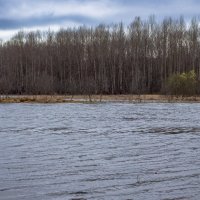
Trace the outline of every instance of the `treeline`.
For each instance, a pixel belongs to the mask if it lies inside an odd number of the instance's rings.
[[[103,24],[93,28],[85,27],[61,29],[57,32],[48,31],[24,32],[21,31],[8,41],[4,42],[0,42],[0,93],[5,94],[118,94],[163,93],[167,92],[166,82],[170,76],[194,70],[198,79],[200,75],[200,31],[199,22],[195,17],[189,24],[184,21],[183,16],[178,19],[166,18],[161,22],[157,22],[153,16],[144,21],[137,17],[130,25],[126,27],[121,23],[108,26]]]

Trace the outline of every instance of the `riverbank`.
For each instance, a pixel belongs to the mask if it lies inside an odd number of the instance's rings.
[[[184,98],[180,96],[180,97],[164,95],[90,95],[92,96],[86,95],[73,95],[75,96],[67,95],[10,95],[6,96],[1,94],[0,99],[0,103],[87,103],[108,102],[120,102],[141,103],[157,103],[178,102],[191,102],[196,103],[194,102],[200,103],[200,96],[184,97]]]

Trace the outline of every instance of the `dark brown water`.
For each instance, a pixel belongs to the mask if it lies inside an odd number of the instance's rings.
[[[147,199],[153,200],[162,199],[189,199],[200,200],[200,104],[130,104],[107,103],[103,104],[50,104],[46,105],[40,104],[0,104],[0,200],[26,200],[97,199],[138,199],[142,200]]]

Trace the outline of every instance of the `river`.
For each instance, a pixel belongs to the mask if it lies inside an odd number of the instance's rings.
[[[64,200],[93,199],[126,200],[131,199],[146,200],[172,200],[176,199],[199,200],[200,196],[200,104],[174,103],[175,104],[159,103],[134,104],[124,103],[78,104],[0,104],[0,200]]]

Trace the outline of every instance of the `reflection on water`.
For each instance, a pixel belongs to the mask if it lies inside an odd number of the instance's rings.
[[[133,104],[105,103],[103,104],[50,104],[46,105],[36,104],[8,104],[0,105],[0,199],[4,200],[21,199],[31,200],[40,199],[138,199],[200,199],[200,104]]]

